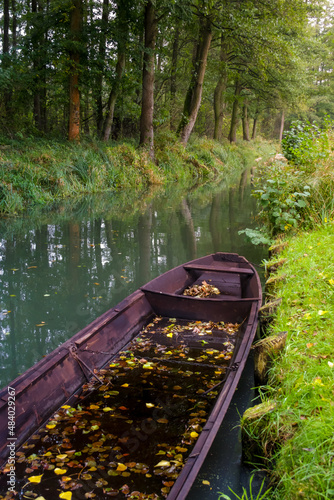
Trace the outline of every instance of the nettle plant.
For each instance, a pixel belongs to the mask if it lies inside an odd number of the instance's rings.
[[[332,127],[332,122],[326,116],[322,127],[320,127],[314,123],[297,121],[292,122],[290,129],[284,133],[284,137],[282,141],[282,149],[285,156],[290,162],[296,165],[301,165],[307,168],[312,168],[320,160],[327,159],[330,153],[329,132]]]
[[[261,185],[261,189],[253,190],[253,195],[259,200],[261,207],[260,215],[265,221],[271,235],[274,235],[281,232],[285,232],[294,227],[298,226],[302,219],[306,208],[308,204],[307,199],[310,195],[310,186],[304,185],[301,190],[294,187],[301,184],[295,181],[299,176],[299,172],[292,172],[286,171],[284,176],[275,174],[275,168],[273,168],[272,176],[264,181]]]

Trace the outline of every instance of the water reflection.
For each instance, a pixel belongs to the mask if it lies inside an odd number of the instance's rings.
[[[179,192],[176,187],[168,192],[149,193],[131,200],[123,195],[98,196],[82,200],[70,211],[62,205],[56,213],[42,214],[36,219],[32,216],[11,221],[3,220],[0,226],[1,287],[0,384],[4,385],[38,361],[44,355],[54,349],[103,312],[117,303],[144,283],[170,268],[197,257],[216,251],[238,252],[257,265],[265,256],[265,249],[253,246],[237,231],[253,226],[256,209],[255,199],[251,198],[249,172],[245,171],[238,184],[230,188],[225,185],[201,187],[188,193]]]

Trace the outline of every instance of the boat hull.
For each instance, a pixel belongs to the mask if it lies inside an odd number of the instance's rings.
[[[16,449],[26,441],[59,407],[80,390],[82,386],[125,347],[155,315],[173,318],[207,321],[241,323],[240,332],[235,350],[226,379],[212,411],[188,459],[168,496],[168,500],[185,499],[222,422],[239,380],[256,332],[258,310],[262,301],[260,280],[253,266],[244,258],[236,254],[216,253],[181,265],[159,276],[129,296],[116,306],[105,313],[2,390],[0,394],[0,464],[5,463],[9,452],[8,444],[14,441],[8,434],[8,400],[11,390],[15,390],[15,443]],[[221,291],[216,297],[200,298],[182,295],[185,288],[204,282],[211,283]]]

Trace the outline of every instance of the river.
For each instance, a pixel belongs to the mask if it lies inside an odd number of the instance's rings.
[[[90,196],[77,201],[65,200],[54,210],[34,210],[24,217],[1,219],[0,224],[1,293],[0,316],[1,321],[0,340],[0,385],[4,386],[101,314],[149,280],[167,270],[189,260],[217,251],[240,253],[258,267],[267,254],[266,247],[252,245],[239,230],[256,225],[256,201],[251,196],[251,173],[247,169],[240,178],[190,189],[186,192],[175,185],[166,190],[158,189],[130,197],[124,193]],[[240,464],[241,446],[237,427],[238,415],[251,404],[253,382],[250,360],[225,422],[189,496],[189,500],[218,498],[218,492],[229,493],[228,486],[239,492],[242,484],[249,481],[249,474]],[[230,454],[225,466],[222,460],[222,446]],[[203,484],[203,480],[209,481],[211,485]]]

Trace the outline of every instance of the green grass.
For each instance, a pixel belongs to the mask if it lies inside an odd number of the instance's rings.
[[[286,275],[282,281],[278,280],[273,295],[282,298],[282,303],[275,317],[269,333],[276,334],[282,331],[288,331],[286,347],[282,353],[274,362],[269,374],[268,387],[262,388],[264,400],[275,400],[276,407],[267,415],[263,426],[257,421],[250,425],[249,432],[262,448],[262,454],[273,466],[272,477],[278,485],[271,498],[289,500],[301,499],[314,500],[334,498],[334,475],[333,471],[334,449],[334,364],[334,222],[327,222],[309,232],[302,232],[290,239],[288,246],[278,257],[287,259],[286,263],[277,271],[277,276]],[[277,260],[276,256],[269,264]]]
[[[268,150],[274,150],[273,146],[265,142],[261,143],[243,144],[239,147],[221,144],[211,140],[194,138],[186,149],[171,132],[157,135],[155,142],[155,152],[156,162],[152,161],[147,151],[136,147],[132,141],[107,144],[95,141],[73,144],[68,142],[29,138],[20,140],[0,139],[0,214],[18,214],[33,206],[48,206],[54,202],[65,198],[110,191],[140,191],[152,185],[166,186],[173,184],[192,186],[222,178],[232,172],[239,173],[254,160],[261,149],[268,157]]]

